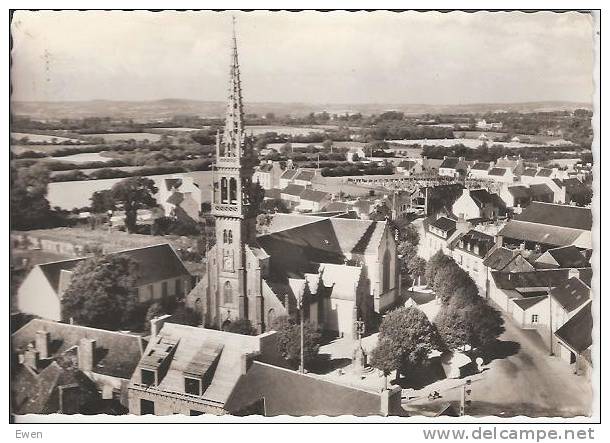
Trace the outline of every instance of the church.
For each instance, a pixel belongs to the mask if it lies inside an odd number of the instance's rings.
[[[396,245],[393,230],[387,222],[353,219],[344,214],[329,216],[275,214],[266,235],[257,236],[256,227],[257,206],[252,194],[252,180],[256,159],[251,139],[245,133],[243,104],[236,36],[233,31],[228,99],[224,131],[216,138],[216,163],[214,167],[211,211],[215,219],[215,244],[208,252],[205,263],[206,271],[202,279],[187,297],[187,304],[202,313],[204,327],[223,329],[238,319],[248,319],[258,333],[270,330],[276,318],[285,315],[297,315],[301,309],[304,317],[323,330],[340,336],[353,337],[355,320],[361,320],[370,326],[378,321],[380,314],[394,306],[398,297],[399,276]]]

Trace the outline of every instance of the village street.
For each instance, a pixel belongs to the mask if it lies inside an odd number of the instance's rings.
[[[518,415],[535,416],[569,416],[590,414],[592,398],[592,390],[586,378],[574,375],[570,366],[556,357],[551,357],[540,336],[534,330],[523,330],[515,326],[509,319],[505,318],[506,331],[500,338],[504,343],[502,351],[510,356],[500,356],[482,368],[484,372],[468,378],[472,380],[471,406],[466,413],[473,415],[487,415],[510,416]],[[442,380],[429,385],[424,389],[426,393],[435,390],[441,392],[442,398],[430,403],[425,397],[403,403],[403,407],[410,411],[425,410],[427,405],[459,401],[461,393],[461,386],[465,379],[460,380]]]

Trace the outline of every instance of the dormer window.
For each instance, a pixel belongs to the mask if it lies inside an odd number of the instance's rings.
[[[185,377],[185,392],[186,394],[195,395],[199,396],[202,395],[201,388],[202,384],[200,379],[188,377]]]
[[[141,369],[141,380],[142,384],[149,386],[154,386],[156,383],[156,371],[148,369]]]

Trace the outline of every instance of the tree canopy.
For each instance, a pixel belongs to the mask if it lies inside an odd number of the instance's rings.
[[[434,287],[436,277],[439,271],[440,270],[452,265],[455,264],[454,260],[450,257],[446,256],[440,249],[428,260],[426,267],[425,275],[426,281],[429,287]]]
[[[137,299],[136,280],[138,265],[133,259],[123,255],[109,255],[89,258],[82,261],[74,268],[71,282],[63,296],[62,301],[65,319],[73,318],[77,324],[111,330],[132,328],[137,320],[141,326],[141,319],[135,319],[139,313],[139,304]]]
[[[280,316],[275,321],[273,327],[277,332],[278,342],[277,340],[278,350],[283,357],[295,367],[299,367],[301,346],[300,344],[301,334],[300,324],[291,318],[284,316]],[[303,339],[304,363],[306,365],[315,359],[319,351],[321,336],[314,325],[309,322],[305,322],[303,326]]]
[[[379,344],[386,339],[389,343],[384,345],[383,353],[390,353],[403,370],[422,364],[438,343],[437,334],[434,326],[422,311],[414,307],[402,307],[390,312],[384,317],[379,330]],[[391,360],[386,354],[383,359],[386,363]]]
[[[156,207],[157,203],[154,196],[158,191],[153,180],[145,177],[129,177],[115,184],[112,188],[112,195],[115,201],[125,212],[125,226],[129,232],[134,232],[136,228],[137,214],[137,209],[142,209]]]

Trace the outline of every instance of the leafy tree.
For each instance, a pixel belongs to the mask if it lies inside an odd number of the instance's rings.
[[[123,255],[109,255],[92,257],[82,261],[74,269],[71,282],[63,296],[62,303],[66,319],[73,318],[77,324],[105,329],[115,329],[128,328],[134,325],[138,311],[137,293],[135,288],[138,265],[133,259]]]
[[[472,279],[469,274],[452,261],[451,265],[447,266],[443,271],[438,273],[434,281],[433,290],[435,291],[437,298],[439,298],[443,304],[447,304],[455,292],[459,290],[473,294],[478,294],[478,290],[475,283]]]
[[[111,191],[115,201],[120,205],[125,212],[125,225],[129,233],[136,231],[137,210],[140,209],[156,207],[157,203],[154,197],[158,190],[153,180],[145,177],[131,177],[117,183],[113,186]]]
[[[393,371],[399,369],[400,365],[400,358],[399,360],[400,353],[389,339],[379,340],[377,346],[372,350],[370,364],[381,371],[384,376],[384,388],[387,389],[387,376]]]
[[[104,213],[110,210],[116,210],[116,203],[113,194],[112,190],[102,190],[94,192],[90,199],[91,201],[91,211],[95,213]]]
[[[235,333],[245,335],[255,335],[255,331],[250,320],[246,319],[239,319],[230,323],[226,329],[227,332]]]
[[[434,326],[423,312],[414,307],[402,307],[390,312],[385,316],[380,326],[379,333],[379,341],[388,340],[391,344],[388,349],[391,349],[395,358],[399,361],[401,369],[406,370],[421,365],[427,358],[438,342],[437,334]]]
[[[49,179],[49,170],[42,166],[36,164],[27,168],[21,168],[17,170],[12,167],[10,171],[10,193],[9,197],[10,211],[11,229],[24,230],[48,227],[52,223],[51,219],[53,214],[46,196]]]
[[[455,263],[453,259],[447,256],[440,249],[431,257],[427,263],[426,267],[425,276],[428,287],[433,287],[435,283],[435,279],[440,270],[444,269],[449,266]]]
[[[426,269],[426,260],[416,255],[410,258],[406,264],[408,273],[411,277],[414,285],[418,278],[424,274]]]
[[[269,199],[263,201],[260,206],[261,213],[268,213],[266,214],[275,213],[288,213],[290,212],[283,201],[280,199]]]
[[[300,343],[301,337],[301,327],[296,321],[290,318],[282,316],[277,319],[274,324],[274,328],[277,332],[278,342],[277,340],[278,350],[283,357],[295,367],[298,367],[300,360],[300,355],[301,347]],[[304,360],[305,365],[311,362],[318,355],[321,336],[313,324],[309,322],[305,322],[303,326],[303,340],[304,344],[303,348]]]

